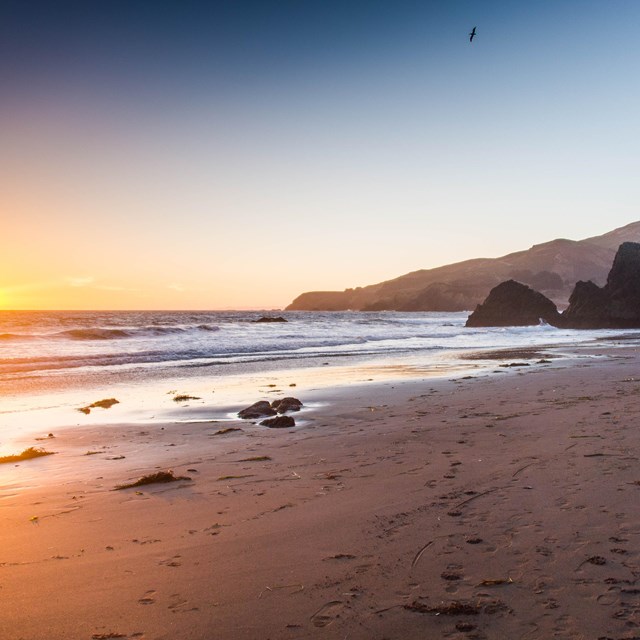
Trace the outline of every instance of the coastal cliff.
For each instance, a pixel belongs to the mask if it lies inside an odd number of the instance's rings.
[[[381,283],[338,291],[317,291],[300,294],[286,310],[325,310],[336,311],[349,310],[374,311],[385,310],[408,311],[459,311],[473,309],[486,298],[492,288],[504,281],[513,279],[541,292],[562,308],[566,307],[576,282],[589,280],[599,285],[604,285],[617,248],[625,241],[640,242],[640,220],[602,235],[578,241],[558,239],[497,258],[478,258],[436,268],[416,271]]]

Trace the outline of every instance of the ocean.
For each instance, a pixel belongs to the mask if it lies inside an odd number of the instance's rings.
[[[545,325],[515,328],[465,328],[466,313],[193,311],[89,312],[40,312],[0,311],[0,430],[33,423],[34,411],[39,410],[39,424],[56,424],[69,409],[106,397],[128,398],[129,414],[123,407],[103,412],[94,411],[86,420],[140,419],[173,408],[175,404],[166,401],[165,395],[178,391],[197,395],[208,393],[206,401],[221,415],[236,403],[251,403],[273,388],[316,388],[345,383],[442,376],[496,366],[496,361],[470,360],[460,357],[475,351],[572,346],[619,336],[619,331],[582,331],[558,329]],[[255,322],[262,317],[283,316],[287,322]],[[155,404],[149,398],[155,394],[159,400]]]

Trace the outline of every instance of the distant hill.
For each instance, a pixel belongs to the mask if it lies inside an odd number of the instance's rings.
[[[287,310],[340,310],[453,311],[471,310],[485,299],[491,289],[499,283],[509,279],[517,280],[543,293],[561,308],[565,307],[577,280],[590,280],[603,286],[619,245],[624,241],[640,242],[640,220],[599,236],[578,241],[559,239],[533,246],[529,249],[493,259],[478,258],[436,268],[416,271],[385,282],[343,291],[320,291],[303,293],[288,306]]]

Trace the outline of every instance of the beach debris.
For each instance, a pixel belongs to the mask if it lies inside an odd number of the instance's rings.
[[[462,506],[467,504],[472,501],[485,495],[489,494],[498,490],[503,487],[497,487],[480,493],[477,493],[471,497],[456,505],[454,509],[458,509]]]
[[[34,524],[39,524],[39,517],[37,516],[33,516],[29,518],[29,521]]]
[[[276,417],[264,420],[260,423],[262,426],[266,426],[270,428],[289,428],[295,426],[295,421],[293,417],[281,415]]]
[[[583,458],[584,457],[586,458],[597,457],[622,457],[623,454],[598,453],[592,453],[590,454],[584,454]]]
[[[294,397],[286,397],[281,399],[271,402],[271,408],[275,410],[280,414],[285,413],[291,411],[299,411],[303,404],[300,400]]]
[[[272,587],[266,586],[264,590],[262,590],[258,596],[258,599],[261,599],[266,590],[272,592],[275,590],[282,589],[295,588],[297,590],[291,593],[298,593],[304,590],[304,584],[291,584],[289,585],[277,585]],[[287,627],[298,627],[301,625],[287,625]]]
[[[45,437],[39,437],[34,439],[37,441],[42,441],[54,438],[55,436],[54,437],[53,433],[50,433]]]
[[[105,634],[100,633],[92,635],[92,640],[108,640],[122,638],[127,638],[128,635],[115,632],[111,632],[109,633],[103,633]]]
[[[210,435],[214,436],[223,435],[231,432],[242,431],[242,429],[235,427],[227,427],[229,428],[224,428],[217,431]]]
[[[39,448],[30,447],[22,451],[20,454],[19,454],[0,457],[0,464],[5,463],[9,463],[18,462],[26,460],[45,456],[52,455],[56,452],[48,452],[43,449]]]
[[[102,452],[99,451],[89,450],[83,455],[87,456],[96,455]]]
[[[224,475],[217,478],[218,481],[222,481],[234,479],[240,479],[244,478],[253,477],[253,474],[246,474],[242,475]]]
[[[257,323],[279,323],[288,322],[288,320],[281,316],[263,316],[259,318],[252,321],[252,322]]]
[[[157,483],[166,483],[178,481],[191,481],[191,478],[187,476],[175,476],[172,470],[161,471],[143,476],[134,482],[116,486],[113,490],[119,490],[147,485]]]
[[[415,599],[412,603],[402,605],[406,610],[437,615],[453,616],[460,615],[470,615],[491,614],[510,609],[500,600],[493,600],[486,602],[454,601],[431,606]]]
[[[200,397],[192,396],[185,394],[177,394],[173,399],[174,402],[182,402],[190,400],[198,400],[202,399]]]
[[[273,513],[278,512],[285,509],[294,507],[295,506],[293,503],[289,502],[290,503],[286,503],[276,508],[271,511]]]
[[[481,608],[478,604],[467,602],[457,601],[431,606],[425,603],[420,602],[416,600],[411,603],[403,605],[406,610],[422,613],[431,613],[437,615],[445,615],[449,616],[460,615],[479,615],[481,612]]]
[[[269,461],[273,459],[269,456],[265,455],[261,456],[255,456],[242,459],[239,460],[239,462],[254,462]]]
[[[356,558],[357,556],[351,554],[339,553],[334,555],[323,559],[324,560],[351,560]]]
[[[256,419],[267,416],[274,416],[277,412],[273,409],[268,401],[259,401],[237,413],[237,415],[242,419]]]
[[[425,550],[432,544],[433,544],[434,540],[430,540],[432,541],[427,542],[416,554],[411,564],[411,568],[415,567],[415,566],[420,559]]]
[[[504,579],[486,579],[481,581],[477,586],[496,586],[508,584],[512,584],[514,579],[510,578]]]
[[[107,398],[95,402],[91,404],[77,409],[78,411],[88,415],[93,408],[100,408],[107,409],[120,402],[114,398]]]
[[[533,461],[535,462],[531,462],[515,471],[512,476],[513,477],[515,477],[520,473],[531,466],[532,466],[538,463],[537,461]]]

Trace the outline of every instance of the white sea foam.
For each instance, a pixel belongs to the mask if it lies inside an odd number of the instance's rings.
[[[249,312],[4,312],[0,316],[0,385],[14,390],[22,386],[32,391],[40,386],[50,388],[67,378],[80,387],[86,381],[107,372],[114,379],[141,373],[168,378],[188,374],[189,369],[211,369],[211,375],[220,376],[243,365],[265,372],[281,367],[284,360],[291,367],[314,360],[391,360],[401,363],[406,357],[422,358],[426,364],[436,358],[441,362],[461,350],[506,349],[583,342],[610,335],[611,331],[581,331],[557,329],[548,325],[508,328],[464,328],[467,313],[325,312],[277,312],[286,317],[287,323],[255,323],[263,313]]]

